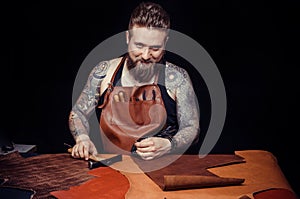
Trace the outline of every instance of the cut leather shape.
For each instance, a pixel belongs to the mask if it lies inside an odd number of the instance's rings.
[[[284,188],[271,188],[269,189],[256,192],[253,194],[254,198],[255,199],[299,199],[292,191]]]
[[[208,187],[236,185],[242,184],[245,180],[242,178],[228,178],[220,177],[212,173],[207,170],[209,168],[222,166],[237,163],[241,163],[246,161],[243,158],[237,155],[225,154],[220,155],[216,154],[209,154],[202,158],[197,155],[183,155],[167,166],[157,170],[151,171],[151,167],[156,166],[173,158],[174,155],[167,155],[160,158],[148,161],[145,161],[138,158],[134,158],[134,160],[139,166],[143,171],[150,171],[144,173],[149,177],[164,191],[186,189],[190,189]]]
[[[120,172],[109,167],[101,167],[87,172],[91,175],[96,176],[96,178],[90,180],[78,186],[73,186],[69,190],[55,191],[50,193],[59,199],[81,199],[85,198],[92,199],[120,199],[125,198],[125,195],[129,188],[129,182],[127,178],[122,174]]]
[[[78,185],[90,179],[95,178],[95,176],[88,174],[89,171],[88,166],[86,161],[79,159],[75,159],[70,156],[70,154],[46,154],[34,156],[32,157],[24,158],[17,152],[9,154],[4,157],[0,157],[0,178],[9,179],[1,186],[5,186],[16,187],[22,189],[31,189],[35,191],[33,198],[55,198],[49,193],[52,191],[67,189],[72,186]]]

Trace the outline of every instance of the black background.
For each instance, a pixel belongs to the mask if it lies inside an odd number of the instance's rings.
[[[299,131],[297,123],[298,113],[297,94],[299,93],[297,72],[299,48],[299,4],[297,0],[277,1],[254,1],[222,0],[199,1],[166,0],[159,3],[171,14],[172,29],[184,33],[201,44],[215,62],[223,78],[227,96],[227,116],[222,134],[213,152],[218,153],[229,153],[235,150],[257,149],[271,151],[277,158],[279,164],[295,191],[299,192],[297,181],[300,177],[297,165],[298,140],[296,136]],[[19,3],[14,2],[2,7],[3,13],[2,33],[1,74],[1,133],[5,134],[16,143],[37,144],[39,153],[57,153],[66,151],[63,143],[74,143],[67,126],[68,114],[72,105],[72,90],[76,75],[82,62],[92,49],[110,36],[126,30],[131,11],[139,1],[112,1],[81,1],[64,3],[49,1]],[[204,98],[199,100],[202,107],[202,135],[205,135],[206,126],[209,121],[209,101]],[[195,90],[200,93],[203,89],[203,85],[195,83]]]

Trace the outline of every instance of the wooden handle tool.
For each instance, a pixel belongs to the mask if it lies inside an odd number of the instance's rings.
[[[118,155],[114,155],[114,156],[109,158],[105,158],[93,155],[89,155],[88,166],[89,169],[93,169],[95,168],[108,166],[116,162],[118,162],[122,160],[122,155],[120,154]],[[71,153],[72,153],[72,148],[68,148],[68,152]]]

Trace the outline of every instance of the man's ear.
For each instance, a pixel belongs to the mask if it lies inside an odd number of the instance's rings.
[[[129,43],[130,37],[129,32],[130,31],[126,31],[126,40],[127,46]]]

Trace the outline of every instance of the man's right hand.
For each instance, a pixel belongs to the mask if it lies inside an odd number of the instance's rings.
[[[90,154],[95,155],[99,154],[98,153],[96,148],[94,144],[87,135],[83,135],[85,136],[80,136],[76,139],[76,143],[72,149],[71,155],[75,158],[83,158],[88,161]]]

